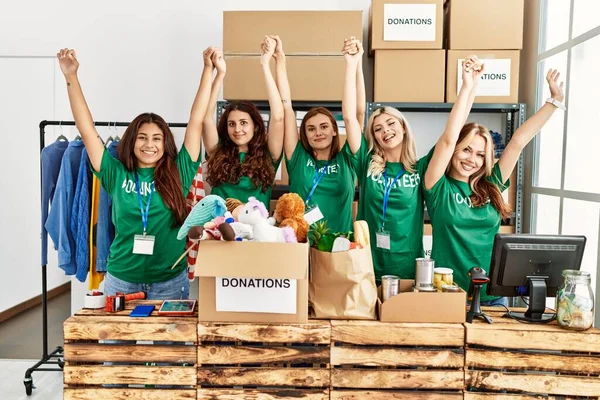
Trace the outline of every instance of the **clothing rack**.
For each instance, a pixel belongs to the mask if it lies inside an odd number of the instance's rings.
[[[54,351],[48,354],[48,345],[47,290],[47,264],[41,264],[42,286],[42,337],[43,351],[41,359],[25,372],[24,383],[27,395],[31,395],[34,387],[33,382],[32,373],[36,371],[63,371],[64,363],[62,346],[57,346]],[[47,126],[75,126],[75,121],[50,121],[44,120],[39,123],[40,133],[40,155],[45,146],[45,130]],[[125,127],[129,126],[129,122],[95,122],[94,126],[115,127]],[[168,127],[179,128],[183,128],[187,127],[187,123],[167,123]],[[58,366],[58,368],[42,368],[45,364]],[[40,172],[42,166],[40,161]],[[40,179],[40,188],[41,186],[41,177]],[[40,201],[42,201],[41,194]]]

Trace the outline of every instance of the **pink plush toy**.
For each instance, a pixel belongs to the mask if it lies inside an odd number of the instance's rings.
[[[248,202],[243,207],[239,215],[239,221],[252,226],[253,230],[253,237],[255,241],[264,242],[276,242],[297,243],[297,239],[292,228],[288,227],[281,228],[273,226],[268,222],[269,215],[265,205],[254,197],[250,197]]]

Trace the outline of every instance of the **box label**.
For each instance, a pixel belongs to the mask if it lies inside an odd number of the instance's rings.
[[[384,4],[383,23],[383,41],[436,41],[436,4]]]
[[[511,59],[480,59],[485,65],[485,70],[481,78],[477,91],[477,96],[510,96],[511,84]],[[462,61],[465,59],[458,59],[457,78],[457,95],[462,85]]]
[[[423,243],[425,258],[431,258],[432,244],[432,235],[424,235],[423,238]]]
[[[248,312],[263,313],[296,314],[297,310],[297,282],[295,279],[279,278],[248,278],[226,277],[216,277],[216,311],[223,312]]]

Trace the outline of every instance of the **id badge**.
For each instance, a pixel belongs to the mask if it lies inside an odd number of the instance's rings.
[[[137,254],[152,255],[155,241],[155,236],[149,235],[135,235],[134,237],[133,254]]]
[[[305,211],[304,218],[310,226],[314,223],[319,221],[324,218],[324,217],[320,210],[318,206],[314,206],[316,207],[309,208],[306,212]]]
[[[391,246],[390,245],[390,236],[389,232],[385,231],[378,231],[380,232],[376,232],[376,244],[377,248],[383,249],[390,250]]]

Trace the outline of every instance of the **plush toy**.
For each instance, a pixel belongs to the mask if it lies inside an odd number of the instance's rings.
[[[250,197],[248,203],[245,204],[241,210],[239,221],[252,226],[253,232],[254,240],[261,242],[278,242],[297,243],[296,237],[292,228],[288,227],[281,228],[273,226],[267,220],[269,215],[265,205],[254,197]]]
[[[178,233],[177,238],[179,240],[184,240],[191,227],[203,227],[208,222],[215,218],[224,216],[226,209],[225,201],[220,197],[216,195],[209,195],[200,200],[193,208],[184,222]]]
[[[231,212],[233,217],[236,221],[238,221],[239,215],[243,206],[244,206],[244,203],[237,199],[233,198],[228,198],[227,197],[226,202],[227,211]]]
[[[305,204],[301,197],[295,193],[285,193],[277,201],[274,217],[279,227],[291,227],[294,231],[298,241],[303,243],[307,241],[307,235],[310,227],[304,217],[305,209]]]

